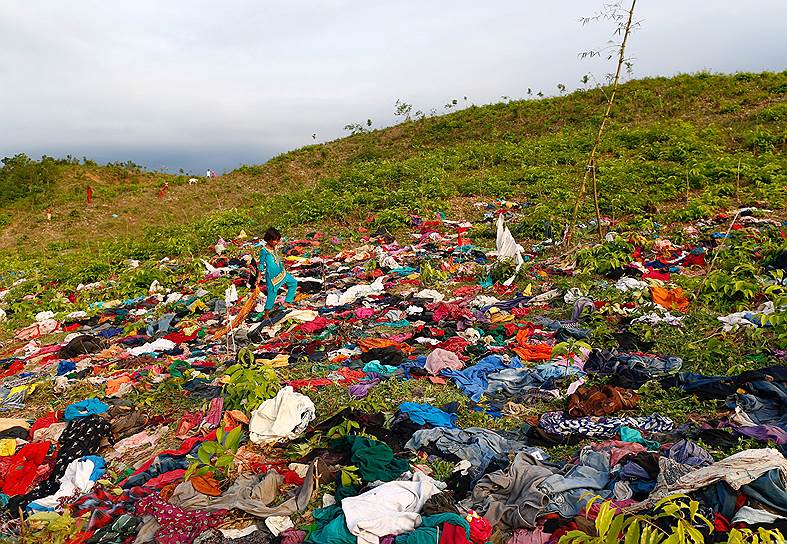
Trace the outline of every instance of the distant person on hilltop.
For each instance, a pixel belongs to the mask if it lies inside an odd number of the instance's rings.
[[[259,261],[260,283],[264,277],[266,288],[265,318],[268,318],[275,302],[278,291],[282,285],[287,285],[287,291],[284,307],[291,307],[295,297],[297,288],[297,280],[291,275],[285,269],[277,248],[281,240],[281,234],[277,229],[269,227],[263,237],[265,244],[261,250]]]
[[[87,188],[87,193],[86,200],[88,205],[91,204],[93,196],[93,190],[92,186],[88,185]]]

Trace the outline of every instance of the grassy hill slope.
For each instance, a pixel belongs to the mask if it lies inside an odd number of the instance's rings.
[[[189,186],[188,177],[146,172],[133,166],[49,161],[45,190],[24,195],[0,208],[0,270],[34,272],[43,279],[86,282],[105,277],[129,258],[144,259],[198,253],[220,236],[234,236],[242,229],[253,235],[271,223],[295,233],[321,225],[346,238],[357,237],[357,225],[395,229],[408,223],[408,214],[460,208],[477,199],[514,196],[532,204],[525,220],[514,229],[517,236],[542,239],[547,219],[557,232],[564,226],[603,107],[605,89],[597,88],[548,99],[505,102],[418,120],[288,152],[258,166],[245,166],[223,176]],[[725,75],[698,74],[627,82],[620,91],[602,146],[599,175],[602,214],[625,224],[651,220],[667,224],[707,217],[736,203],[784,208],[787,171],[784,151],[787,139],[787,72]],[[94,204],[85,206],[85,186],[94,187]],[[167,181],[171,189],[160,201],[159,188]],[[45,209],[52,206],[54,219],[46,222]],[[582,217],[592,216],[589,200]]]

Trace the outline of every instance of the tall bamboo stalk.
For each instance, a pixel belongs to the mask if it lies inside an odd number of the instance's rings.
[[[596,159],[599,145],[612,108],[620,78],[620,74],[625,61],[625,50],[628,38],[630,34],[636,0],[632,0],[631,7],[628,12],[628,17],[619,51],[618,63],[610,94],[607,101],[607,106],[594,142],[574,205],[571,220],[564,241],[566,246],[570,246],[576,225],[578,213],[587,191],[587,185],[588,177],[591,177],[597,224],[597,232],[600,241],[602,237],[601,217],[598,202],[598,187],[596,175]]]

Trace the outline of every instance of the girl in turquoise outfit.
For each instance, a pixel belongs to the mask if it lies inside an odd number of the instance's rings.
[[[265,316],[267,317],[274,305],[277,293],[281,286],[286,284],[287,290],[285,305],[290,306],[293,302],[296,294],[297,280],[285,270],[282,260],[276,248],[281,240],[281,235],[277,229],[270,227],[265,233],[263,237],[265,244],[261,250],[259,259],[260,283],[264,277],[267,293],[265,307]]]

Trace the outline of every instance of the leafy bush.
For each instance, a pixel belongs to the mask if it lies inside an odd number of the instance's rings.
[[[221,426],[216,432],[216,441],[204,441],[197,450],[196,456],[190,456],[190,463],[185,475],[186,480],[195,475],[200,476],[210,473],[223,479],[227,479],[236,453],[244,436],[241,425],[228,432]]]
[[[577,254],[577,264],[586,271],[602,274],[606,273],[613,269],[621,267],[631,263],[634,246],[629,242],[617,236],[613,241],[600,244],[588,249],[580,250]]]
[[[228,367],[226,372],[229,377],[229,381],[225,387],[226,391],[225,406],[229,409],[239,409],[249,412],[256,409],[262,402],[275,396],[280,387],[278,377],[271,367],[253,367],[249,368],[240,363]]]
[[[559,544],[609,544],[622,541],[626,544],[701,544],[706,541],[705,535],[715,533],[714,525],[709,519],[699,512],[700,503],[684,495],[672,495],[657,502],[652,516],[630,515],[619,513],[609,501],[602,501],[591,533],[579,530],[570,531],[559,539]],[[774,544],[784,542],[784,538],[778,530],[767,530],[731,529],[726,542],[742,544],[746,542]],[[587,505],[600,501],[601,497],[594,497]],[[714,537],[713,541],[721,542]]]
[[[746,148],[759,153],[767,153],[772,152],[783,143],[784,139],[783,135],[774,134],[764,129],[758,129],[746,135],[745,142]]]
[[[23,153],[15,156],[2,159],[2,167],[0,167],[0,206],[4,206],[24,198],[30,197],[35,198],[55,184],[57,175],[57,161],[50,157],[43,157],[41,161],[33,161]]]

